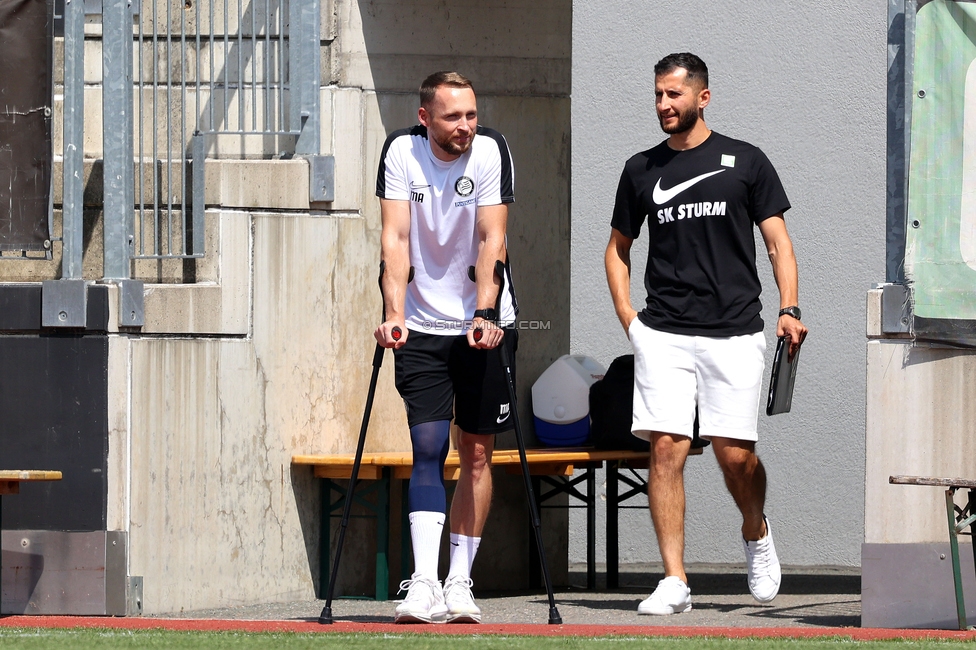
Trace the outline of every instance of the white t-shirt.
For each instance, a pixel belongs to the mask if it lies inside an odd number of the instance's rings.
[[[411,330],[440,335],[457,335],[463,333],[476,308],[476,286],[468,270],[477,263],[479,239],[476,224],[477,208],[514,202],[514,170],[506,140],[496,131],[479,125],[468,151],[455,161],[445,162],[435,157],[431,150],[426,127],[418,126],[393,132],[387,139],[381,156],[377,179],[376,195],[380,198],[409,201],[411,210],[409,257],[414,270],[414,280],[408,284],[405,302],[406,326]],[[499,321],[513,323],[518,312],[510,272],[507,268],[500,306]]]

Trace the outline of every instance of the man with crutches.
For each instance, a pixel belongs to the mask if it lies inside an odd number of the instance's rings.
[[[380,198],[382,214],[382,258],[386,270],[381,280],[386,320],[373,332],[380,346],[394,348],[396,386],[405,403],[413,453],[413,468],[407,497],[414,562],[413,576],[400,586],[408,593],[395,612],[395,622],[481,622],[481,613],[472,596],[471,568],[488,514],[492,492],[490,464],[495,434],[513,428],[512,410],[503,367],[495,348],[506,345],[513,364],[517,342],[515,329],[502,327],[515,321],[517,305],[507,265],[504,280],[495,273],[496,261],[506,261],[507,204],[514,201],[514,171],[507,143],[500,133],[478,125],[476,98],[471,82],[456,72],[438,72],[425,79],[420,90],[419,125],[392,133],[385,142],[379,165],[376,194]],[[446,511],[446,495],[443,474],[452,417],[457,422],[460,475],[450,510],[451,565],[443,587],[438,576],[438,555]]]

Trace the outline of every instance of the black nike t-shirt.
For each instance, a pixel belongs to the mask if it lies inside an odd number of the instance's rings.
[[[646,219],[649,236],[649,253],[645,272],[646,306],[638,315],[645,325],[662,331],[688,335],[723,337],[762,332],[760,285],[756,264],[754,225],[791,207],[778,175],[767,157],[755,146],[712,132],[700,146],[681,152],[670,149],[666,141],[629,159],[619,181],[611,225],[625,236],[636,240]]]

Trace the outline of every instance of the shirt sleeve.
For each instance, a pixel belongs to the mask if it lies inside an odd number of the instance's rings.
[[[754,161],[752,184],[750,190],[750,202],[749,206],[750,216],[754,223],[759,223],[772,216],[789,210],[791,206],[778,174],[766,155],[761,150],[757,149]]]
[[[646,212],[641,205],[634,188],[632,176],[625,167],[619,180],[611,222],[611,226],[619,231],[624,235],[632,239],[637,239],[639,235],[646,216]]]
[[[392,134],[386,141],[381,156],[377,176],[376,195],[381,198],[396,200],[409,200],[410,196],[408,191],[406,168],[404,158],[404,148],[412,145],[412,138],[398,134]]]
[[[483,157],[479,175],[477,191],[477,206],[483,206],[505,204],[514,202],[514,167],[506,140],[503,135],[491,129],[483,129],[479,127],[478,137],[484,138],[488,144],[485,148],[486,153]]]

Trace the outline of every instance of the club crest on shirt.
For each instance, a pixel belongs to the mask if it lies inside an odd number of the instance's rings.
[[[462,197],[467,197],[474,191],[474,181],[466,176],[462,176],[455,182],[455,190],[458,195]]]

